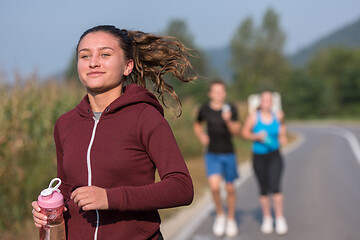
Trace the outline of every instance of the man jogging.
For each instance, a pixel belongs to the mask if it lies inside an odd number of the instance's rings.
[[[237,235],[238,229],[235,218],[236,202],[236,197],[234,181],[238,176],[237,169],[236,157],[234,153],[234,148],[231,140],[232,136],[240,135],[240,123],[238,119],[237,109],[231,104],[225,103],[226,95],[226,87],[224,82],[220,80],[215,80],[210,85],[208,96],[210,101],[202,106],[199,111],[197,118],[193,126],[195,133],[204,147],[206,148],[205,161],[206,171],[216,210],[216,215],[213,227],[213,233],[217,236],[221,236],[225,234],[229,237],[233,237]],[[226,216],[222,204],[220,194],[220,185],[223,178],[226,182],[228,215]],[[204,121],[206,123],[207,131],[204,130],[203,125]]]

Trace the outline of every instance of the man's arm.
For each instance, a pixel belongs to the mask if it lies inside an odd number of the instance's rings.
[[[208,134],[204,131],[202,124],[200,122],[196,121],[195,123],[194,121],[193,128],[194,132],[200,141],[203,146],[207,146],[209,143],[209,138]]]

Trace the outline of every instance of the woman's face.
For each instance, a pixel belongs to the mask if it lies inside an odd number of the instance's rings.
[[[133,66],[133,61],[125,59],[123,51],[120,47],[118,40],[110,34],[103,32],[94,32],[86,35],[80,42],[78,48],[78,60],[77,67],[80,80],[88,92],[97,93],[102,93],[121,86],[123,76],[127,76],[131,73]]]
[[[260,106],[261,104],[261,109],[265,111],[270,111],[272,107],[272,94],[269,92],[265,92],[261,94],[261,101]]]

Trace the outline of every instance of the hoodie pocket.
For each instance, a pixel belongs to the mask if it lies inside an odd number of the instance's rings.
[[[85,239],[83,240],[93,239],[94,234],[96,226],[96,211],[84,211],[72,200],[68,200],[67,205],[68,211],[64,215],[66,220],[67,226],[67,233],[68,239]]]
[[[160,223],[160,219],[157,211],[128,211],[124,212],[113,210],[109,210],[107,211],[100,211],[100,228],[99,232],[106,235],[110,234],[114,234],[114,231],[122,236],[125,236],[129,239],[137,239],[140,235],[146,238],[146,239],[150,237],[159,230]]]

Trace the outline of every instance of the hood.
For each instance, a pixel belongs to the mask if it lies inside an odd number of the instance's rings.
[[[132,84],[125,87],[121,96],[112,102],[109,106],[104,109],[103,115],[110,115],[114,113],[127,106],[140,103],[146,103],[153,106],[155,108],[164,116],[164,112],[163,108],[155,96],[151,93],[145,88],[134,84]],[[82,100],[76,107],[76,109],[79,113],[81,115],[85,117],[91,117],[93,116],[88,96],[87,94]]]

